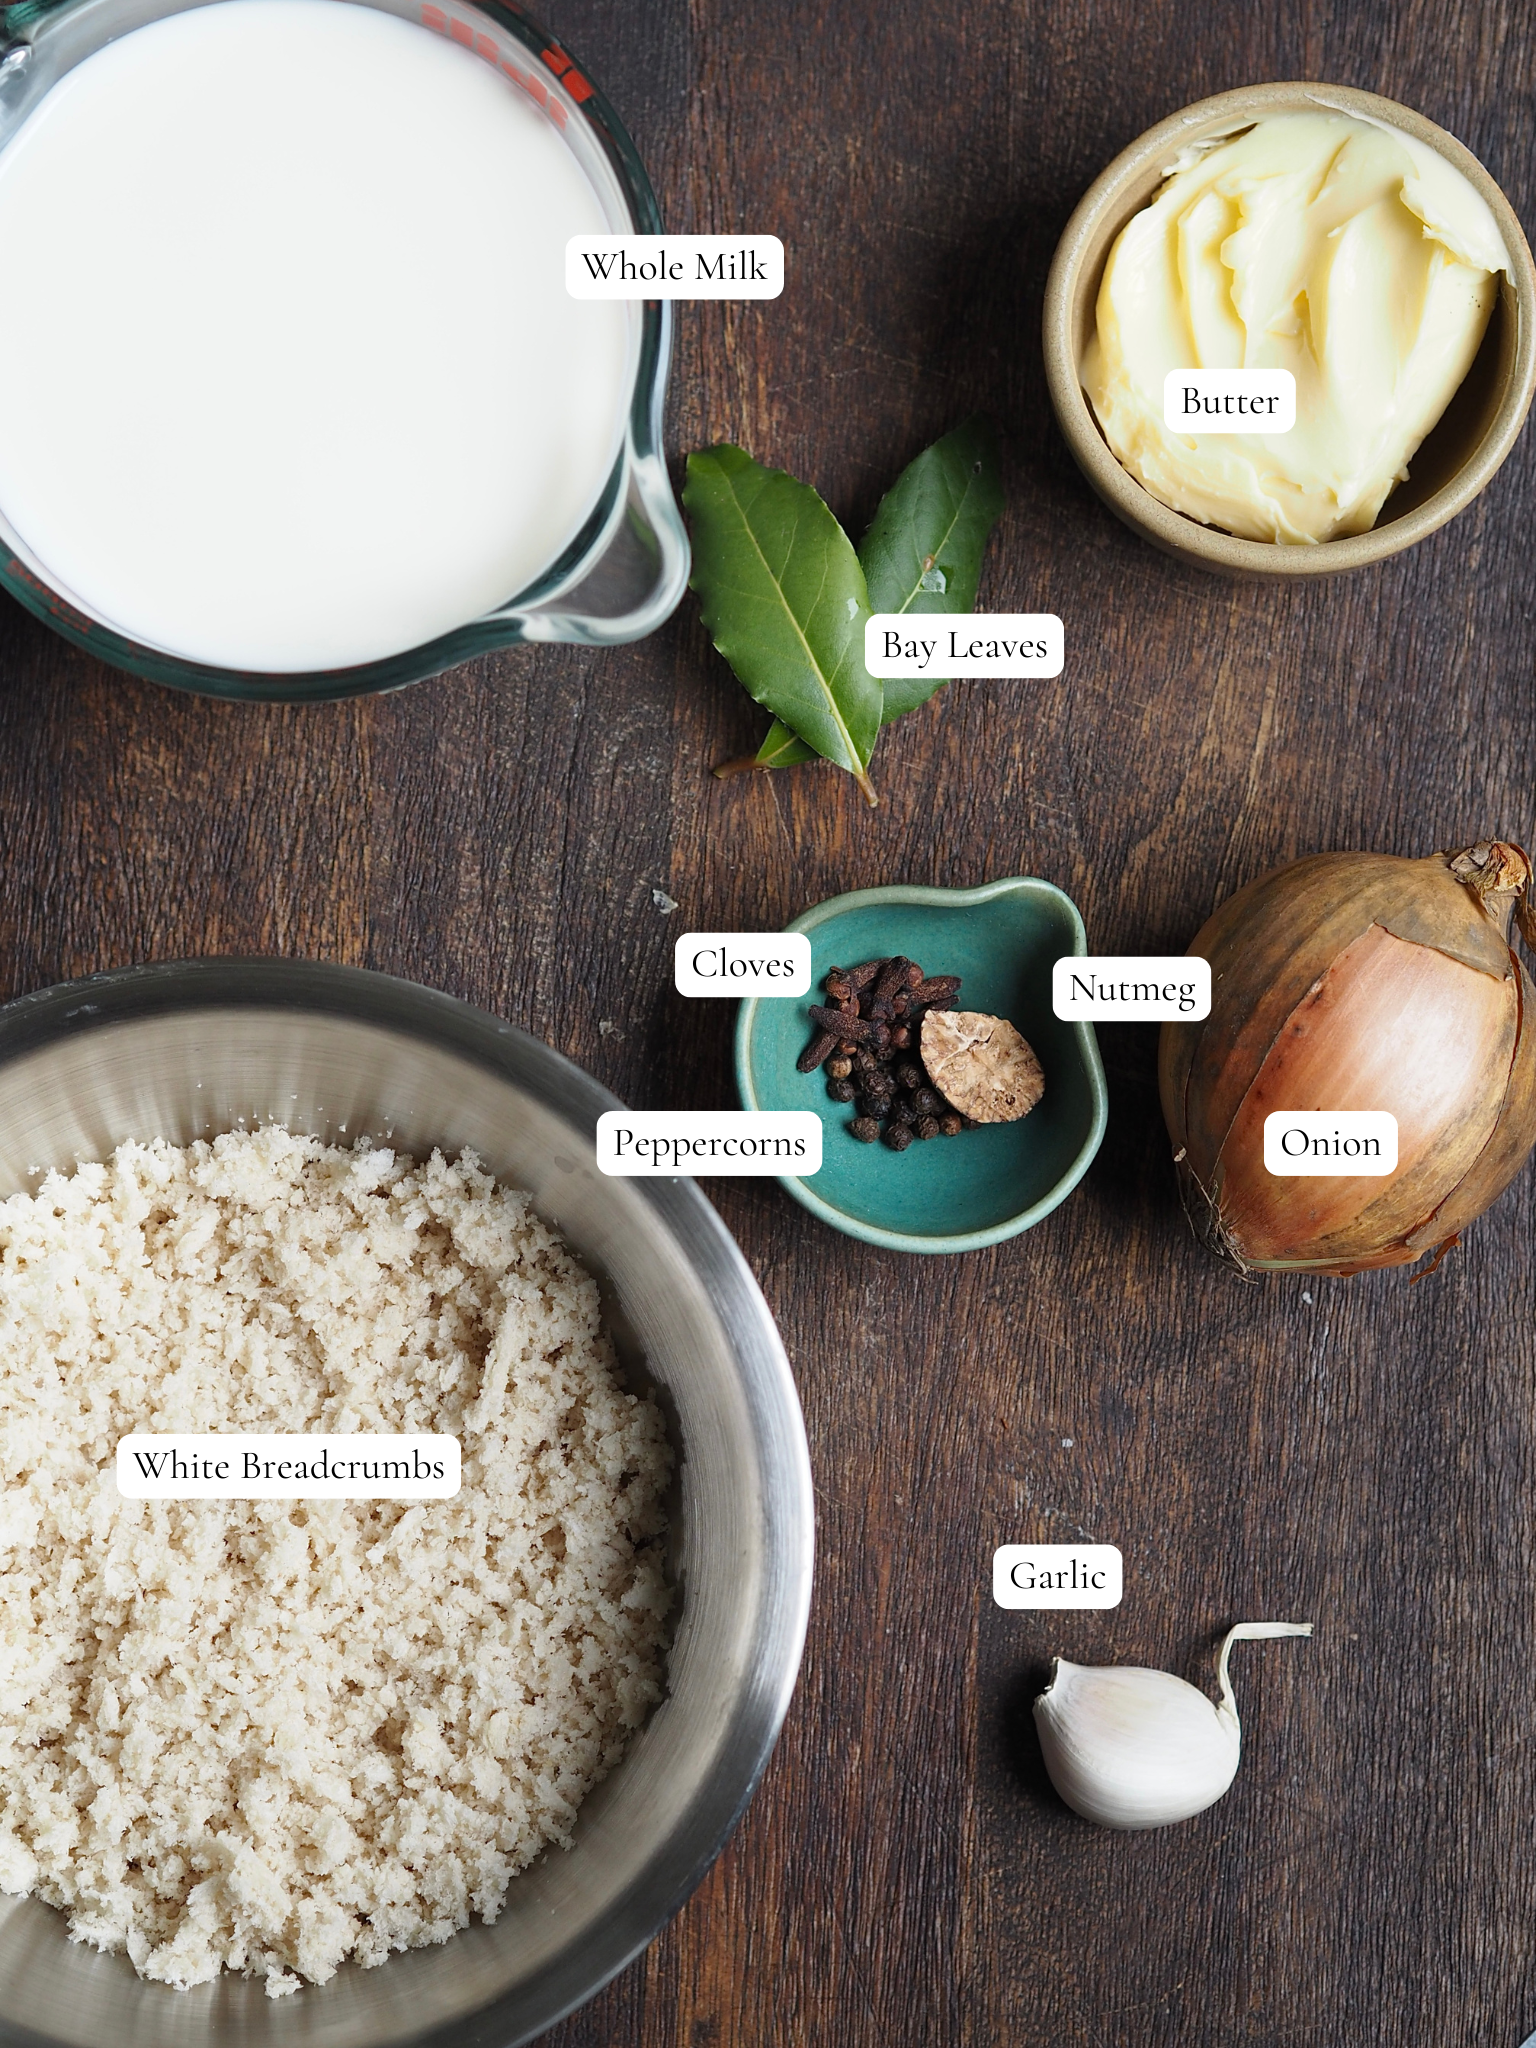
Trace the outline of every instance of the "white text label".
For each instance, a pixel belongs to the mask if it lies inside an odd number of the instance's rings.
[[[811,945],[807,935],[794,933],[751,934],[739,933],[686,933],[675,942],[675,986],[680,994],[691,997],[737,997],[749,994],[796,997],[806,994],[811,987]]]
[[[1290,431],[1295,425],[1295,381],[1291,372],[1282,369],[1173,370],[1166,374],[1164,393],[1164,421],[1168,430],[1182,434],[1243,433],[1263,435]]]
[[[1207,960],[1180,956],[1091,956],[1061,958],[1053,966],[1052,992],[1054,1013],[1060,1020],[1107,1022],[1200,1021],[1209,1015],[1211,1003],[1211,969]]]
[[[880,679],[1019,679],[1056,677],[1064,667],[1064,634],[1061,619],[1053,615],[984,613],[946,614],[897,613],[872,615],[865,627],[865,665],[871,675]]]
[[[566,290],[571,297],[595,300],[698,299],[732,300],[777,298],[785,287],[785,250],[780,238],[770,235],[588,235],[571,236],[566,245]]]
[[[460,1440],[443,1434],[131,1434],[119,1441],[116,1457],[117,1490],[125,1498],[148,1500],[241,1499],[443,1499],[458,1493],[461,1475]]]
[[[1113,1545],[1014,1544],[998,1547],[993,1558],[993,1595],[996,1605],[1010,1609],[1104,1609],[1120,1605],[1123,1587],[1122,1553]]]
[[[605,1112],[598,1120],[597,1163],[601,1172],[614,1177],[811,1175],[822,1164],[822,1123],[814,1111],[624,1111]]]
[[[1266,1116],[1264,1128],[1264,1163],[1271,1175],[1387,1177],[1397,1169],[1398,1133],[1394,1114],[1382,1111],[1276,1111]]]

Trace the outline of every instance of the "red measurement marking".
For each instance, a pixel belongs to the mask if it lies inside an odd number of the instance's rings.
[[[500,67],[509,80],[530,96],[542,108],[549,109],[549,96],[547,88],[541,80],[520,70],[509,62],[503,60]]]
[[[423,26],[437,34],[445,34],[500,70],[509,80],[527,93],[559,129],[567,125],[566,109],[537,76],[524,72],[502,56],[491,38],[432,4],[424,4],[420,16]],[[551,48],[540,53],[543,60],[558,76],[563,74],[572,98],[579,104],[591,95],[595,88],[573,67],[569,58]]]

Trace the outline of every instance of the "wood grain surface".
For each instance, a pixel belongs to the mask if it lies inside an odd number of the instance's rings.
[[[447,989],[540,1033],[637,1107],[730,1106],[730,1007],[674,995],[670,946],[679,929],[773,928],[829,893],[895,880],[965,885],[1023,872],[1064,886],[1100,952],[1180,951],[1219,898],[1268,865],[1329,846],[1408,852],[1536,831],[1531,687],[1536,434],[1460,521],[1384,569],[1303,589],[1228,583],[1175,566],[1120,529],[1080,482],[1050,419],[1037,338],[1045,272],[1069,208],[1112,154],[1183,102],[1262,78],[1336,80],[1404,99],[1468,142],[1529,220],[1536,186],[1536,24],[1519,0],[1277,0],[1259,9],[1210,0],[780,0],[545,0],[546,17],[602,83],[637,139],[673,230],[777,232],[789,247],[790,285],[780,302],[681,307],[667,440],[672,454],[726,437],[814,482],[855,532],[905,459],[978,406],[1004,426],[1009,507],[987,562],[982,604],[1062,615],[1069,657],[1059,682],[958,685],[884,736],[875,812],[830,768],[715,782],[710,765],[753,748],[766,724],[707,645],[692,602],[641,646],[513,650],[386,699],[308,708],[233,707],[180,697],[102,669],[0,598],[0,980],[9,994],[112,965],[195,954],[272,952],[362,964]],[[559,2048],[878,2048],[891,2044],[1515,2048],[1536,2025],[1536,1642],[1532,1176],[1529,1171],[1432,1278],[1240,1282],[1195,1247],[1179,1209],[1155,1096],[1153,1027],[1101,1029],[1112,1103],[1104,1151],[1073,1200],[1025,1238],[955,1260],[905,1259],[831,1234],[768,1182],[706,1183],[779,1315],[806,1409],[819,1506],[819,1571],[805,1668],[781,1744],[744,1824],[699,1893],[641,1961],[547,2038]],[[1099,1833],[1062,1809],[1045,1781],[1028,1710],[1051,1656],[1160,1665],[1209,1680],[1219,1630],[1244,1615],[1312,1618],[1316,1639],[1237,1651],[1246,1761],[1232,1795],[1189,1825],[1137,1837]],[[997,1542],[1083,1538],[1121,1545],[1128,1589],[1118,1611],[1051,1617],[996,1610],[988,1578]]]

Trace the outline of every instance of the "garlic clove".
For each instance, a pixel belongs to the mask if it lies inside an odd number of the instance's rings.
[[[1240,1757],[1240,1732],[1202,1693],[1171,1673],[1136,1667],[1085,1668],[1057,1659],[1050,1688],[1036,1701],[1034,1710],[1047,1768],[1058,1793],[1076,1812],[1102,1826],[1127,1830],[1157,1827],[1194,1815],[1222,1796],[1234,1778]]]
[[[1084,1667],[1056,1658],[1050,1686],[1035,1700],[1034,1713],[1048,1773],[1062,1800],[1090,1821],[1109,1828],[1140,1831],[1195,1816],[1224,1795],[1235,1777],[1241,1755],[1241,1730],[1227,1670],[1232,1642],[1311,1633],[1312,1624],[1242,1623],[1227,1632],[1217,1666],[1222,1697],[1219,1704],[1172,1673],[1139,1667]]]

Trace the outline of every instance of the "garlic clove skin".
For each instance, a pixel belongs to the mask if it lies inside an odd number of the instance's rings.
[[[1285,1635],[1311,1635],[1311,1624],[1245,1623],[1232,1628],[1223,1642],[1218,1669],[1222,1698],[1218,1704],[1174,1674],[1141,1667],[1083,1667],[1056,1658],[1050,1686],[1034,1702],[1034,1713],[1048,1774],[1064,1802],[1093,1823],[1116,1830],[1145,1830],[1193,1817],[1221,1798],[1233,1782],[1241,1757],[1241,1731],[1227,1668],[1232,1642]]]
[[[1193,1816],[1218,1800],[1231,1785],[1240,1761],[1240,1732],[1235,1715],[1224,1716],[1203,1693],[1171,1673],[1139,1667],[1084,1668],[1057,1658],[1050,1688],[1035,1701],[1034,1713],[1049,1775],[1062,1800],[1084,1817],[1104,1827],[1125,1830],[1151,1829]]]

